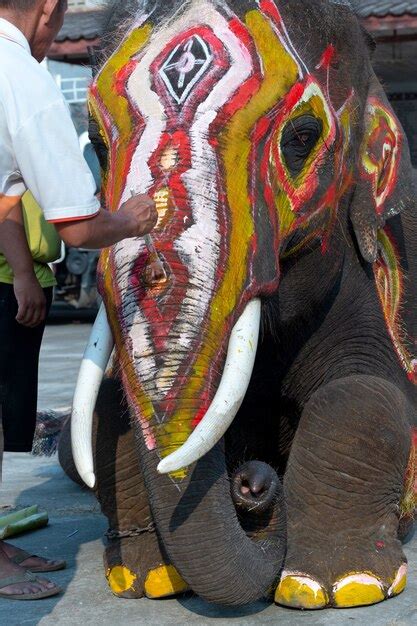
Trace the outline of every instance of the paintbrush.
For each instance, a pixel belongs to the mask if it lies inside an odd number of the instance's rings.
[[[143,238],[149,254],[149,261],[145,276],[147,284],[151,285],[166,282],[167,278],[166,272],[158,253],[151,235],[147,233]],[[131,187],[130,192],[132,197],[137,195],[134,189]]]

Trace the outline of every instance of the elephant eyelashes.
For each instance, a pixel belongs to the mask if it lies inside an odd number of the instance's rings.
[[[304,115],[289,121],[282,132],[281,145],[281,151],[285,164],[291,175],[295,177],[300,174],[308,157],[316,145],[322,133],[323,124],[320,120],[310,115]]]

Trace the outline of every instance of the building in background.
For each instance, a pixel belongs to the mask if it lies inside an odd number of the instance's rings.
[[[378,44],[374,59],[374,65],[377,75],[382,81],[394,108],[404,128],[409,140],[413,165],[417,168],[417,0],[412,1],[392,0],[352,0],[365,26],[373,36]]]
[[[56,40],[52,46],[49,53],[49,58],[61,61],[73,63],[84,64],[88,61],[88,56],[87,47],[93,45],[98,42],[101,22],[100,17],[104,1],[94,0],[70,0],[68,4],[69,8],[65,18],[63,27]]]

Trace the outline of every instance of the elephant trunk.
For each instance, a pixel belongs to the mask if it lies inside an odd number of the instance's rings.
[[[185,486],[181,484],[181,490],[176,489],[170,477],[161,475],[156,471],[154,455],[145,451],[145,444],[141,453],[144,474],[153,513],[161,539],[171,560],[194,592],[207,601],[230,606],[250,603],[266,595],[276,579],[282,566],[286,548],[285,513],[282,494],[278,493],[275,499],[271,515],[275,520],[273,533],[265,533],[265,538],[253,540],[248,537],[240,524],[232,498],[222,443],[219,443],[196,463]]]
[[[229,334],[227,355],[220,368],[222,372],[213,398],[213,388],[208,395],[211,400],[201,420],[181,446],[181,434],[190,418],[194,419],[200,403],[201,391],[207,384],[201,373],[196,369],[183,392],[186,399],[177,415],[154,427],[155,439],[160,445],[155,448],[149,446],[148,431],[140,429],[140,439],[143,443],[140,452],[145,479],[153,513],[162,542],[171,560],[194,592],[208,601],[226,605],[239,605],[255,601],[266,594],[280,571],[285,551],[285,516],[281,498],[274,500],[277,527],[271,532],[267,532],[262,540],[250,539],[241,525],[233,502],[222,441],[224,433],[233,420],[242,402],[252,374],[259,331],[261,301],[255,299],[248,303]]]
[[[215,395],[202,416],[199,425],[192,430],[191,424],[201,403],[201,390],[206,386],[206,379],[197,370],[189,384],[196,395],[185,394],[181,410],[167,420],[157,421],[158,412],[169,411],[169,402],[153,403],[149,420],[135,418],[140,443],[140,458],[154,516],[162,542],[170,558],[191,588],[202,597],[212,602],[233,605],[259,600],[268,590],[281,569],[285,548],[285,512],[280,498],[274,499],[274,508],[268,530],[249,538],[240,523],[233,502],[222,444],[222,436],[233,419],[242,401],[252,373],[259,328],[260,302],[255,300],[248,304],[232,330],[222,376]],[[88,386],[89,393],[84,393],[92,372],[98,380],[111,351],[110,332],[103,312],[96,323],[81,372],[74,404],[72,435],[75,460],[81,476],[94,482],[95,478],[92,469],[91,439],[87,445],[91,430],[91,416],[98,384]],[[168,380],[166,367],[147,379],[154,396]],[[161,457],[168,465],[161,474]],[[197,461],[189,470],[176,470]],[[129,397],[134,403],[142,396],[136,394]],[[124,372],[125,389],[129,389],[128,378]],[[140,362],[144,366],[147,358],[144,354]]]

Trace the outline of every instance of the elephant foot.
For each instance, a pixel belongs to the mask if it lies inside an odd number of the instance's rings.
[[[173,565],[166,562],[162,555],[155,535],[150,539],[150,535],[134,537],[113,540],[107,547],[104,554],[104,561],[106,577],[111,591],[115,595],[122,598],[131,599],[146,597],[153,599],[165,598],[180,594],[188,590],[188,586],[184,581]]]
[[[146,597],[153,599],[159,599],[174,596],[185,592],[189,590],[188,586],[177,571],[173,565],[162,565],[160,567],[150,570],[147,575],[144,588]]]
[[[275,602],[284,606],[301,609],[348,608],[375,604],[398,595],[405,589],[407,581],[407,563],[397,540],[389,547],[381,540],[376,540],[374,552],[368,555],[342,539],[342,543],[337,546],[328,545],[317,551],[307,547],[298,552],[302,557],[294,559],[294,551],[290,550],[286,565],[275,593]],[[322,555],[331,555],[331,562],[327,561]],[[295,566],[296,562],[303,563],[303,567]]]
[[[337,380],[318,391],[305,407],[292,448],[285,478],[288,524],[287,554],[283,573],[275,595],[276,602],[285,606],[302,609],[341,608],[372,605],[400,594],[406,587],[407,567],[399,536],[399,512],[410,447],[410,431],[407,415],[408,405],[401,392],[387,382],[371,377],[360,376]]]
[[[275,594],[275,602],[283,606],[301,609],[322,609],[327,607],[340,608],[350,608],[375,604],[398,595],[405,589],[407,581],[407,564],[403,563],[390,580],[384,581],[369,572],[358,572],[344,576],[335,582],[330,589],[326,589],[320,582],[309,576],[295,572],[284,571]]]

